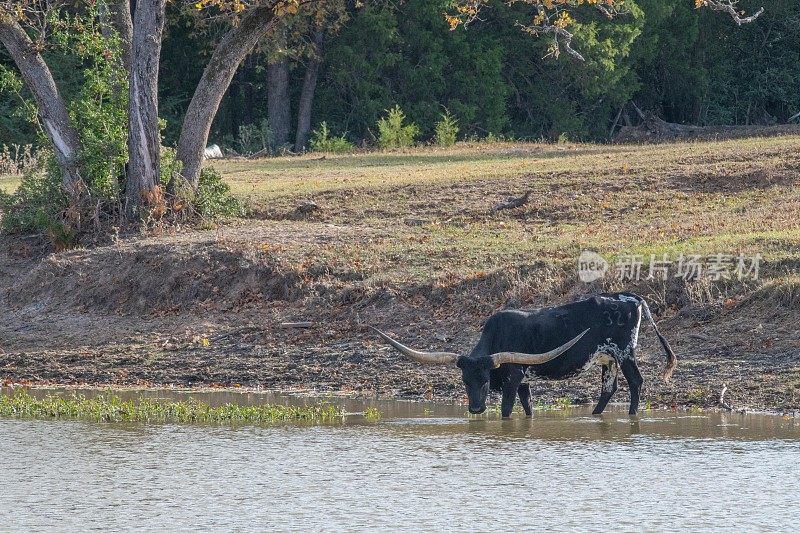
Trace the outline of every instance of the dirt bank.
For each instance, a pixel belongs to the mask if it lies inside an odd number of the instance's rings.
[[[257,222],[210,231],[131,239],[107,246],[52,255],[32,244],[9,238],[0,239],[0,350],[0,378],[5,382],[68,384],[162,386],[239,386],[298,391],[334,391],[369,396],[452,399],[464,396],[458,369],[422,367],[406,361],[375,340],[364,324],[377,325],[422,348],[465,349],[476,341],[483,318],[500,308],[531,303],[518,299],[520,285],[541,295],[536,304],[566,302],[586,292],[607,287],[579,285],[553,266],[531,265],[470,278],[437,279],[429,284],[361,279],[357,270],[297,263],[291,254],[276,254],[281,247],[306,248],[374,237],[377,230],[366,227],[338,227],[322,223]],[[739,408],[790,410],[800,408],[800,333],[796,316],[800,305],[799,288],[790,283],[750,289],[722,304],[715,300],[702,301],[700,288],[673,284],[633,287],[651,299],[663,332],[674,345],[680,363],[672,384],[663,384],[657,377],[665,359],[652,331],[643,326],[639,359],[647,382],[643,401],[654,406],[692,405],[715,407],[724,384],[730,389],[726,399]],[[546,402],[565,397],[577,402],[593,401],[599,391],[599,371],[565,382],[535,384],[534,396]],[[284,327],[284,322],[313,322],[310,328]],[[616,399],[627,399],[624,384]]]

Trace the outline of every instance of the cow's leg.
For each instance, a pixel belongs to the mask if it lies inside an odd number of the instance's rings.
[[[643,380],[632,353],[631,356],[622,361],[620,367],[629,385],[631,399],[629,411],[629,415],[635,415],[638,411],[640,397],[640,393]]]
[[[530,385],[528,383],[524,383],[519,386],[517,393],[524,411],[527,417],[531,417],[532,413]]]
[[[602,383],[601,394],[597,404],[592,414],[601,414],[604,410],[613,395],[617,391],[618,381],[618,369],[616,364],[613,360],[606,364],[602,365]]]
[[[517,393],[523,379],[524,374],[519,366],[513,365],[512,369],[507,374],[504,378],[502,390],[501,413],[503,418],[509,418],[512,412]]]

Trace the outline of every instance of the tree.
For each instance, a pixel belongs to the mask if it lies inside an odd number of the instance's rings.
[[[273,141],[276,146],[282,146],[288,142],[291,125],[291,108],[289,91],[290,87],[289,58],[287,52],[287,35],[289,28],[284,24],[279,24],[267,37],[271,37],[273,52],[267,67],[268,120],[274,137]]]
[[[516,23],[522,30],[534,36],[549,36],[551,40],[550,54],[557,58],[562,48],[569,54],[583,62],[584,57],[572,47],[573,34],[568,28],[573,24],[575,13],[581,9],[590,8],[596,10],[609,19],[629,11],[624,0],[507,0],[509,5],[520,4],[530,7],[532,12],[530,22],[526,24]],[[454,13],[446,16],[452,29],[469,24],[478,19],[482,8],[493,0],[456,0]],[[694,0],[696,8],[706,7],[712,10],[728,13],[738,25],[754,22],[763,12],[763,8],[747,17],[737,8],[739,0]]]
[[[237,23],[223,37],[216,47],[197,87],[185,115],[177,147],[177,158],[182,164],[182,177],[194,188],[198,186],[204,151],[213,120],[223,96],[227,90],[239,65],[269,29],[276,19],[276,13],[283,13],[274,4],[267,4],[253,7],[245,11]],[[170,189],[174,190],[176,185],[174,179],[170,184]]]
[[[304,17],[308,20],[316,20],[318,26],[324,26],[326,17],[331,17],[333,28],[341,22],[341,0],[277,0],[246,5],[236,0],[206,0],[196,5],[212,10],[212,14],[227,13],[233,26],[218,43],[197,87],[184,119],[178,144],[178,158],[183,166],[182,177],[193,187],[197,186],[205,148],[215,115],[236,71],[243,60],[265,36],[274,35],[278,37],[278,44],[271,47],[280,57],[268,70],[269,97],[268,114],[277,144],[284,144],[288,139],[291,117],[288,96],[288,63],[285,59],[286,53],[280,41],[286,38],[286,24],[277,24],[290,18]]]
[[[299,60],[305,59],[305,69],[298,104],[296,132],[294,146],[295,152],[302,152],[306,148],[311,129],[312,110],[320,68],[323,62],[325,41],[338,34],[350,17],[345,2],[341,0],[329,0],[304,6],[300,12],[294,25],[297,43],[293,46],[301,52],[296,54]]]
[[[78,134],[72,124],[65,104],[57,88],[50,69],[42,56],[46,19],[49,15],[48,7],[32,4],[27,7],[15,2],[1,2],[0,7],[0,40],[13,58],[26,85],[32,94],[37,106],[40,121],[52,145],[56,159],[61,169],[64,190],[72,196],[79,194],[81,186],[81,173],[79,165],[79,157],[82,147]],[[38,39],[35,43],[22,26],[24,22]]]
[[[133,216],[142,208],[153,207],[160,208],[159,204],[163,201],[160,189],[160,135],[158,111],[158,82],[159,62],[165,14],[166,0],[138,0],[136,4],[131,38],[129,76],[129,110],[128,143],[129,165],[126,194],[127,198],[127,212]]]
[[[299,101],[297,116],[297,124],[294,148],[295,152],[302,152],[306,147],[311,130],[311,120],[312,108],[323,52],[323,46],[325,33],[323,29],[319,28],[314,28],[312,38],[312,48],[308,59]]]

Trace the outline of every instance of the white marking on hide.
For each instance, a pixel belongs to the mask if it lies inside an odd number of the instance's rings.
[[[619,361],[626,357],[625,353],[630,354],[630,347],[623,351],[619,349],[616,344],[612,343],[609,338],[605,344],[599,346],[591,356],[587,362],[579,371],[578,374],[583,374],[595,366],[610,365],[614,365]],[[525,371],[522,383],[531,383],[540,379],[535,373],[532,367],[528,367]]]
[[[642,316],[640,307],[637,307],[637,319],[636,323],[631,332],[631,345],[634,350],[638,345],[638,337],[640,326]]]

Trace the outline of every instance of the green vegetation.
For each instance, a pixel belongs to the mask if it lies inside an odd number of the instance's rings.
[[[338,137],[332,136],[325,121],[320,124],[318,129],[313,131],[310,142],[311,151],[316,152],[322,152],[338,154],[352,152],[355,148],[353,144],[347,140],[344,134]]]
[[[60,174],[51,161],[46,171],[34,169],[24,174],[18,184],[10,180],[5,191],[2,186],[4,181],[0,181],[0,231],[7,233],[40,233],[48,235],[56,248],[68,248],[76,244],[85,229],[75,208],[68,208],[69,202],[62,189]],[[191,201],[176,199],[171,206],[173,216],[181,216],[190,220],[199,218],[207,220],[219,217],[241,216],[245,214],[242,202],[231,194],[230,186],[214,168],[207,167],[202,170],[197,191],[188,188],[180,191],[180,196]],[[162,154],[161,178],[163,184],[180,171],[180,163],[175,160],[173,149],[163,149]],[[92,216],[101,219],[107,214],[108,204],[95,206],[93,211],[89,211]]]
[[[274,148],[274,135],[268,121],[264,118],[260,123],[244,125],[239,126],[238,135],[235,140],[231,143],[229,138],[228,144],[233,144],[240,155],[252,155],[257,153],[264,154]]]
[[[441,120],[435,124],[435,143],[441,147],[449,147],[454,145],[457,139],[457,135],[459,130],[458,125],[458,121],[447,111],[441,115]]]
[[[300,407],[280,405],[262,405],[246,406],[228,403],[216,408],[198,400],[174,401],[145,399],[125,400],[109,393],[90,398],[77,394],[68,397],[48,396],[38,399],[21,389],[10,395],[0,393],[0,416],[20,418],[49,419],[77,419],[104,422],[181,423],[215,423],[258,424],[284,422],[340,422],[345,416],[344,410],[329,404],[322,404]]]
[[[25,232],[44,233],[50,231],[59,231],[63,226],[58,222],[67,206],[67,199],[62,189],[61,179],[58,172],[36,170],[24,173],[18,185],[11,193],[0,189],[0,211],[3,215],[0,219],[0,230],[6,233],[18,233]]]
[[[377,421],[381,419],[382,415],[380,411],[376,408],[372,407],[368,407],[364,412],[364,419],[371,421]]]
[[[380,119],[377,124],[379,133],[378,144],[381,149],[401,148],[412,147],[420,131],[418,126],[415,123],[405,124],[406,115],[398,105],[390,109],[386,110],[386,116]]]
[[[224,181],[222,176],[214,167],[204,167],[201,172],[197,192],[185,191],[184,196],[194,195],[192,205],[197,214],[205,218],[214,218],[220,216],[241,216],[245,214],[242,204],[238,199],[231,195],[229,184]]]
[[[694,0],[625,0],[631,13],[608,20],[591,5],[583,8],[570,30],[575,34],[573,45],[587,60],[582,62],[548,56],[551,38],[527,36],[515,23],[529,21],[533,15],[523,3],[492,2],[466,30],[451,31],[442,13],[451,9],[450,0],[408,0],[401,3],[367,2],[360,9],[348,9],[346,23],[327,40],[314,103],[314,123],[325,121],[333,132],[347,132],[351,141],[370,140],[383,111],[397,104],[420,129],[420,139],[433,140],[442,105],[458,117],[462,137],[485,136],[487,132],[527,139],[557,139],[562,132],[577,140],[605,140],[620,109],[629,100],[671,122],[705,125],[782,123],[800,109],[800,4],[793,0],[774,0],[764,4],[765,12],[755,23],[737,27],[726,15],[696,8]],[[208,35],[194,14],[180,12],[179,5],[170,5],[161,80],[162,113],[169,123],[165,139],[170,146],[176,142],[182,114],[210,54],[215,34]],[[243,64],[223,101],[211,135],[212,142],[236,138],[240,124],[258,124],[266,115],[266,107],[251,104],[266,101],[267,89],[263,66],[271,51],[265,50]],[[293,65],[293,77],[300,80],[305,72],[308,36],[295,33],[286,53]],[[301,91],[292,89],[290,109],[297,110]],[[741,0],[740,9],[751,12],[762,4]],[[635,122],[638,117],[629,104],[625,113]],[[0,123],[0,142],[5,142]]]

